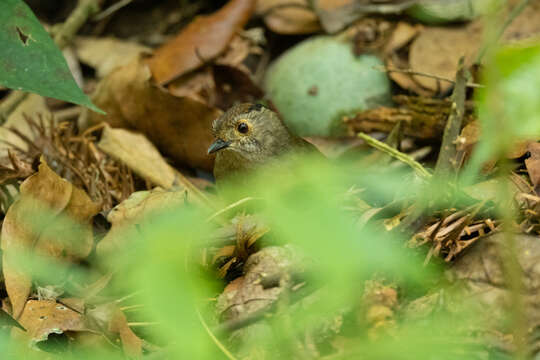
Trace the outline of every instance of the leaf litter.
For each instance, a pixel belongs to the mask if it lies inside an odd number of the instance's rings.
[[[92,81],[99,81],[92,101],[108,114],[82,113],[76,121],[58,121],[41,98],[33,96],[1,127],[3,156],[0,160],[0,182],[3,214],[2,232],[3,310],[0,326],[24,327],[14,337],[26,337],[28,341],[45,343],[56,334],[66,336],[70,343],[82,342],[83,336],[104,336],[115,347],[119,342],[125,355],[136,358],[147,352],[159,354],[161,349],[147,341],[136,326],[149,327],[152,322],[132,322],[129,310],[140,306],[119,304],[133,295],[112,295],[115,281],[122,281],[123,273],[95,264],[113,258],[135,246],[130,234],[140,234],[156,212],[194,206],[204,208],[208,226],[217,228],[205,242],[195,246],[191,271],[200,270],[223,282],[209,306],[210,331],[241,357],[272,357],[272,350],[256,342],[253,332],[271,338],[273,318],[290,320],[293,312],[308,312],[324,296],[325,286],[311,280],[319,264],[291,244],[282,244],[277,230],[248,205],[255,199],[224,205],[217,200],[208,177],[214,162],[205,152],[212,141],[211,122],[235,102],[266,100],[260,75],[290,40],[283,35],[344,31],[341,35],[356,54],[368,52],[378,54],[387,66],[381,69],[395,82],[393,105],[342,116],[350,137],[318,139],[322,147],[343,146],[336,158],[355,157],[371,150],[355,136],[364,132],[385,140],[387,147],[373,150],[371,162],[404,167],[404,154],[433,165],[437,159],[436,147],[444,136],[449,115],[461,117],[450,158],[445,161],[456,171],[462,171],[472,159],[482,134],[472,90],[483,87],[476,76],[459,88],[458,59],[464,56],[466,68],[473,64],[482,48],[483,19],[449,25],[422,24],[400,14],[400,2],[320,1],[314,8],[309,1],[288,2],[232,0],[212,14],[195,18],[176,35],[157,34],[168,40],[151,53],[148,47],[131,40],[84,36],[74,42],[78,59],[96,72]],[[518,264],[522,269],[528,329],[539,326],[535,289],[540,278],[535,265],[540,252],[535,240],[540,232],[540,167],[537,138],[518,140],[506,154],[484,161],[483,180],[465,190],[445,189],[440,192],[449,199],[422,209],[414,194],[402,194],[391,201],[376,203],[369,200],[370,187],[349,190],[342,206],[356,217],[358,227],[375,225],[380,233],[406,232],[408,250],[423,257],[424,268],[445,261],[447,281],[463,287],[457,295],[438,290],[411,298],[405,288],[379,275],[363,282],[357,301],[331,313],[318,314],[310,327],[303,330],[295,352],[316,358],[349,353],[354,337],[347,328],[364,329],[371,342],[397,335],[408,320],[441,310],[452,312],[445,299],[469,297],[479,302],[483,321],[475,332],[500,331],[489,343],[506,351],[513,351],[512,331],[499,326],[511,300],[511,287],[504,275],[504,256],[497,250],[507,235],[499,208],[512,208],[518,215],[512,229],[528,234],[514,234]],[[506,42],[538,36],[538,5],[533,2],[505,29],[502,39]],[[46,256],[61,263],[58,274],[44,278],[31,267],[20,267],[24,256]],[[91,268],[93,281],[72,278],[72,270],[83,265]],[[507,160],[514,166],[506,178],[497,173]],[[456,113],[457,97],[446,96],[461,90],[463,111]],[[502,187],[508,187],[511,205],[498,198]],[[257,17],[271,32],[261,34]],[[415,154],[428,143],[428,152]],[[390,9],[394,15],[388,16],[380,9]]]

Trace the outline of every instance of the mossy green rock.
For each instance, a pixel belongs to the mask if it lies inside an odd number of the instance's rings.
[[[270,98],[279,111],[288,127],[299,136],[327,136],[344,134],[343,116],[371,108],[391,104],[390,84],[387,74],[375,68],[383,66],[381,60],[372,55],[354,55],[350,44],[332,37],[320,36],[302,42],[289,50],[274,62],[268,71],[265,80],[265,89]]]
[[[501,0],[466,0],[438,1],[434,0],[419,3],[410,7],[407,11],[408,15],[426,24],[440,24],[463,21],[468,21],[485,14],[494,9],[501,3]]]

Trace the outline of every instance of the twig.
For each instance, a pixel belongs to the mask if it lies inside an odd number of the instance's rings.
[[[465,111],[466,83],[470,76],[469,72],[465,64],[465,58],[461,56],[458,66],[458,70],[456,74],[456,83],[451,97],[452,103],[449,116],[445,128],[441,146],[435,169],[435,174],[443,176],[457,171],[455,162],[457,151],[455,142],[460,133]]]
[[[409,69],[402,69],[394,68],[379,66],[375,66],[374,69],[385,72],[390,73],[394,72],[401,73],[418,76],[421,76],[455,84],[455,80],[451,79],[432,74],[416,71]],[[481,84],[471,82],[467,82],[465,86],[472,88],[484,88],[485,86]]]
[[[67,45],[82,26],[86,22],[88,18],[99,12],[101,0],[79,0],[76,8],[75,8],[61,27],[54,35],[54,40],[59,48],[61,49]]]
[[[219,340],[215,335],[213,331],[210,328],[203,317],[198,308],[196,308],[197,315],[199,319],[205,330],[209,336],[216,345],[229,360],[237,360],[237,359]]]
[[[418,162],[408,155],[398,150],[391,147],[384,143],[377,140],[366,134],[361,132],[362,133],[358,133],[358,137],[362,138],[367,144],[389,155],[398,160],[399,160],[413,168],[420,177],[426,180],[430,179],[432,177],[431,173],[427,170]]]
[[[496,31],[495,35],[489,38],[484,43],[484,45],[479,52],[477,57],[474,63],[476,64],[480,64],[482,60],[489,48],[493,45],[500,39],[504,32],[507,28],[513,21],[524,9],[528,4],[531,0],[522,0],[522,2],[514,7],[510,13],[502,26]]]
[[[80,115],[82,110],[81,107],[77,106],[73,106],[71,107],[53,112],[54,117],[58,123],[59,122],[64,121],[76,118]]]
[[[257,310],[237,318],[226,321],[216,326],[211,329],[212,333],[219,337],[231,333],[231,332],[248,326],[264,319],[269,318],[275,315],[279,316],[284,314],[275,314],[275,312],[278,308],[279,303],[279,299],[278,299]],[[307,284],[290,293],[290,304],[293,304],[305,298],[321,288],[313,284]]]
[[[259,198],[249,197],[247,197],[229,205],[224,208],[219,210],[205,220],[208,222],[228,211],[237,207],[245,203],[250,201],[259,200]]]
[[[129,322],[126,324],[130,327],[137,327],[154,326],[162,324],[159,322]]]
[[[28,94],[27,92],[17,91],[13,91],[8,95],[6,96],[0,105],[0,125],[7,121],[8,116],[17,108],[19,104],[27,98]]]
[[[130,4],[133,0],[120,0],[101,12],[96,15],[92,18],[92,21],[100,21],[113,14],[113,13]]]

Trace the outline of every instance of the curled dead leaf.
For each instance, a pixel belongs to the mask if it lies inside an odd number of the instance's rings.
[[[111,229],[103,239],[99,243],[96,250],[99,256],[105,256],[111,254],[115,254],[123,249],[129,241],[129,234],[140,231],[139,225],[143,220],[148,218],[154,213],[169,210],[182,205],[186,200],[186,193],[183,191],[166,191],[159,188],[155,188],[150,191],[141,191],[133,193],[130,197],[114,208],[109,214],[107,218],[112,225]]]
[[[317,16],[309,7],[309,2],[305,0],[258,0],[257,3],[256,13],[262,16],[267,26],[273,31],[280,34],[307,34],[316,32],[321,29]]]
[[[142,354],[142,341],[129,327],[126,317],[122,311],[117,307],[116,303],[105,303],[97,306],[87,312],[87,320],[91,328],[97,331],[103,332],[107,334],[120,337],[125,354],[131,358],[136,357],[140,357]]]
[[[536,142],[530,142],[527,147],[527,149],[530,153],[530,157],[525,160],[525,164],[531,181],[537,194],[539,193],[540,187],[539,189],[540,181],[540,143]]]
[[[213,140],[211,129],[212,121],[220,115],[221,111],[189,97],[175,97],[162,88],[155,86],[151,81],[150,70],[140,58],[125,66],[118,68],[102,80],[93,98],[95,104],[108,113],[106,116],[95,113],[90,114],[90,120],[97,123],[103,121],[107,122],[113,127],[120,127],[137,130],[143,133],[164,153],[177,162],[196,168],[211,170],[213,166],[213,157],[207,156],[207,149]]]
[[[93,202],[84,191],[77,188],[54,173],[42,159],[38,172],[27,179],[21,184],[20,197],[9,209],[4,220],[1,236],[1,247],[3,251],[3,271],[7,292],[13,307],[13,317],[18,318],[22,312],[25,303],[31,289],[32,281],[29,263],[22,264],[20,257],[35,251],[40,254],[62,260],[72,261],[84,258],[89,254],[93,246],[93,234],[90,220],[99,212],[101,206]]]
[[[27,330],[29,336],[34,342],[45,341],[50,334],[61,334],[67,331],[87,331],[82,315],[64,305],[51,300],[29,300],[26,304],[19,320],[20,324]]]
[[[242,28],[248,21],[254,9],[255,0],[230,0],[223,8],[211,15],[198,17],[173,39],[155,51],[154,56],[148,59],[147,63],[150,67],[153,77],[157,83],[163,85],[200,66],[206,61],[213,59],[225,50],[226,46],[238,30]]]
[[[99,78],[103,77],[119,66],[125,65],[141,54],[146,53],[151,53],[151,49],[145,46],[132,42],[110,37],[103,38],[101,37],[88,37],[80,36],[76,38],[74,45],[76,53],[80,61],[96,69],[96,73]]]

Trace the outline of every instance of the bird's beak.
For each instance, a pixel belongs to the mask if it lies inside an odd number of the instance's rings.
[[[208,154],[211,154],[229,146],[231,143],[232,142],[221,140],[223,139],[218,139],[212,143],[208,149]]]

